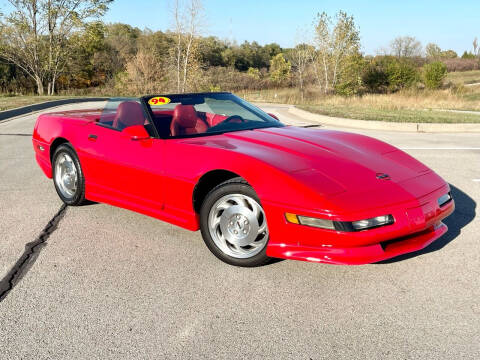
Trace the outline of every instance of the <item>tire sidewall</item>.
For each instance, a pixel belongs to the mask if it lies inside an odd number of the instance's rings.
[[[249,258],[236,258],[228,255],[218,248],[210,234],[208,220],[211,208],[219,199],[226,195],[236,193],[242,194],[250,197],[256,201],[261,206],[260,200],[252,187],[244,183],[237,182],[229,183],[227,182],[212,190],[206,197],[202,205],[200,213],[200,224],[202,236],[207,246],[214,255],[221,260],[231,265],[246,267],[252,267],[264,265],[268,262],[269,258],[266,254],[266,250],[268,245],[268,240],[263,249],[257,254]]]
[[[52,173],[54,185],[57,193],[60,198],[65,204],[73,206],[78,205],[82,203],[84,199],[85,188],[84,187],[84,178],[82,169],[77,155],[73,147],[69,144],[62,144],[56,149],[52,158]],[[72,159],[76,168],[77,172],[77,190],[75,194],[72,198],[66,198],[59,189],[56,182],[56,166],[55,166],[57,157],[63,153],[68,154]]]

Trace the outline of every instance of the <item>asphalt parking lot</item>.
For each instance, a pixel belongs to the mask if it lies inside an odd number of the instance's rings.
[[[373,359],[478,359],[480,354],[480,223],[476,215],[480,196],[480,134],[426,134],[351,130],[379,138],[405,150],[432,168],[451,184],[457,208],[454,214],[445,221],[451,230],[445,236],[423,251],[382,263],[362,266],[335,266],[294,261],[281,261],[259,268],[249,269],[232,267],[217,260],[206,248],[200,235],[133,212],[101,204],[65,209],[41,251],[38,247],[26,266],[28,271],[0,303],[0,359],[42,359],[53,358],[124,359],[200,358],[239,359],[327,359],[350,358]],[[0,277],[4,279],[25,250],[25,244],[36,240],[62,206],[51,181],[45,177],[35,162],[30,138],[37,113],[0,123]],[[303,119],[290,115],[286,106],[265,105],[265,110],[276,113],[286,123],[306,123]],[[92,104],[76,104],[62,108],[88,107]]]

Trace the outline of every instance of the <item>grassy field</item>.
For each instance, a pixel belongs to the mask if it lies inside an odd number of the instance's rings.
[[[393,94],[371,94],[353,97],[327,96],[311,91],[307,92],[303,101],[297,89],[289,89],[267,90],[240,94],[250,101],[294,104],[303,109],[317,113],[330,116],[364,120],[391,121],[399,122],[476,123],[480,123],[480,114],[475,114],[451,112],[444,110],[455,110],[480,111],[480,87],[459,87],[435,91],[421,90],[414,90],[404,91]]]
[[[480,70],[471,70],[473,71],[458,72],[454,72],[448,73],[446,78],[445,81],[446,83],[450,82],[456,84],[464,84],[480,83]]]
[[[352,106],[344,106],[306,105],[300,105],[297,107],[311,112],[329,116],[362,120],[371,120],[391,122],[435,123],[480,123],[480,115],[465,113],[459,113],[437,110],[414,110],[400,109],[390,110],[375,108],[368,108]]]
[[[49,101],[66,99],[73,97],[65,96],[0,96],[0,111],[2,111],[14,108],[35,104]]]

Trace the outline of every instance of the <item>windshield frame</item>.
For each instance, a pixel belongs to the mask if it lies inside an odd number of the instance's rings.
[[[160,134],[160,130],[156,128],[152,107],[148,103],[149,100],[156,97],[176,98],[177,100],[180,98],[190,98],[196,96],[204,96],[209,97],[222,96],[226,95],[234,99],[236,104],[237,104],[246,110],[251,112],[263,120],[265,120],[265,124],[261,126],[242,127],[243,128],[225,130],[213,131],[201,133],[175,136],[170,136],[164,137],[158,136],[158,138],[166,140],[171,139],[197,138],[201,137],[218,135],[235,132],[276,127],[283,127],[287,126],[265,112],[258,107],[229,92],[201,92],[199,93],[169,94],[161,94],[147,95],[140,98],[141,102],[145,108],[147,115],[149,118],[150,123],[154,125],[157,134]]]

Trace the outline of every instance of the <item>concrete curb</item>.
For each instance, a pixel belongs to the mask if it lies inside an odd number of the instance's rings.
[[[6,110],[0,112],[0,123],[9,119],[30,113],[43,110],[50,108],[68,104],[86,102],[104,101],[110,98],[73,98],[71,99],[66,99],[49,101],[40,103],[17,108]]]
[[[422,132],[443,133],[480,132],[480,123],[477,124],[469,123],[445,124],[441,123],[406,123],[388,122],[364,120],[358,120],[334,117],[327,116],[313,113],[300,109],[294,106],[290,106],[288,111],[294,115],[304,118],[308,120],[326,125],[361,129],[393,131],[410,132]]]

